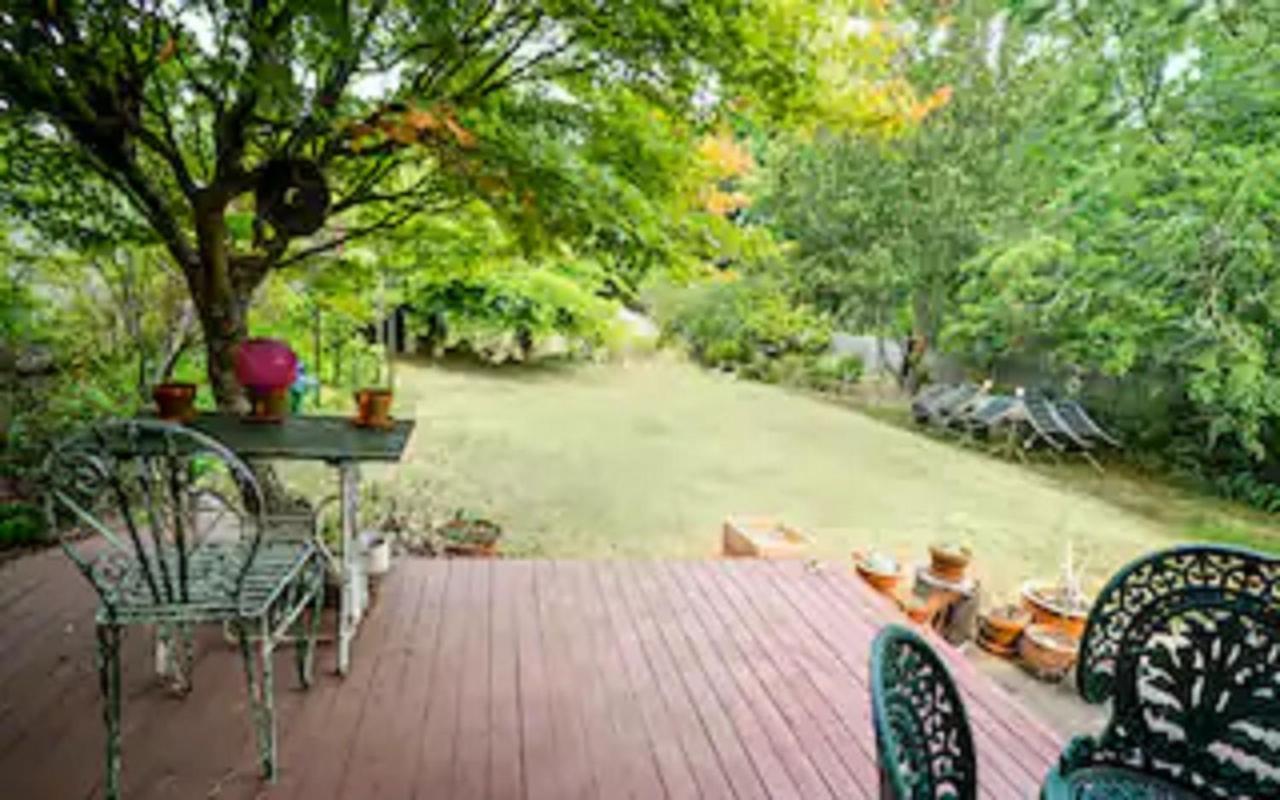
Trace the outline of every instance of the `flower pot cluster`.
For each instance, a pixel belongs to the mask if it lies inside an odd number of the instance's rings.
[[[280,423],[289,415],[295,393],[304,391],[305,379],[299,381],[300,364],[296,355],[285,342],[268,338],[251,338],[242,343],[236,351],[234,369],[237,382],[243,387],[249,408],[243,419],[257,423]],[[167,421],[185,423],[192,421],[196,416],[195,401],[198,389],[194,383],[166,382],[155,386],[152,393],[158,418]],[[391,411],[393,392],[387,388],[364,388],[354,393],[355,411],[352,423],[360,427],[388,428],[393,425]]]
[[[968,547],[952,544],[936,544],[929,547],[930,561],[927,567],[921,566],[916,573],[916,595],[923,595],[904,603],[898,593],[904,573],[902,565],[890,555],[873,551],[866,553],[855,551],[853,557],[856,573],[874,589],[898,602],[913,620],[926,624],[931,623],[953,601],[971,595],[974,585],[966,573],[973,555]]]
[[[985,650],[1000,657],[1015,658],[1033,676],[1045,681],[1061,681],[1075,664],[1089,608],[1088,602],[1058,586],[1043,582],[1028,582],[1023,585],[1019,603],[1006,605],[991,610],[980,616],[978,643]]]

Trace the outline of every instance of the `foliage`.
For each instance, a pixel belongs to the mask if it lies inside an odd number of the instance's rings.
[[[590,349],[607,343],[614,323],[617,305],[596,295],[603,272],[592,262],[578,261],[533,266],[508,262],[493,270],[476,269],[468,273],[446,273],[437,280],[419,281],[409,299],[420,329],[436,334],[432,344],[440,351],[463,350],[491,361],[528,360],[537,344],[558,335],[573,345]]]
[[[843,121],[848,124],[887,125],[915,100],[908,86],[898,84],[891,101],[878,89],[891,51],[880,36],[853,36],[843,26],[853,12],[878,20],[880,2],[846,0],[700,0],[682,4],[679,14],[650,3],[614,4],[604,16],[596,0],[514,3],[260,0],[247,4],[215,1],[201,4],[37,3],[14,6],[0,17],[0,204],[51,238],[74,236],[78,242],[117,241],[122,228],[131,239],[161,244],[187,284],[203,334],[206,369],[219,405],[234,406],[241,400],[231,370],[235,347],[248,333],[249,300],[271,272],[476,199],[488,202],[521,230],[527,256],[565,236],[580,253],[610,245],[625,287],[669,248],[664,241],[662,203],[646,202],[655,185],[660,200],[679,195],[666,174],[679,153],[661,140],[730,109],[786,124]],[[870,112],[855,100],[875,96]]]
[[[40,542],[43,538],[46,526],[42,511],[36,505],[25,503],[0,503],[0,548],[28,545]]]
[[[858,382],[863,375],[865,367],[861,358],[853,354],[839,354],[829,353],[814,359],[809,369],[808,379],[810,384],[816,388],[826,390],[843,390]]]
[[[824,352],[829,345],[830,331],[825,321],[808,309],[793,305],[779,288],[765,279],[730,275],[671,292],[657,304],[665,333],[686,343],[695,360],[715,368],[740,370],[747,376],[771,382],[780,381],[787,373],[800,372],[795,361],[783,362],[787,356],[815,356]]]
[[[1056,391],[1079,391],[1141,454],[1253,504],[1271,508],[1280,468],[1280,341],[1275,337],[1280,309],[1280,196],[1277,191],[1280,121],[1280,2],[1159,4],[1117,0],[1099,3],[1019,2],[1005,15],[999,3],[976,2],[944,11],[929,3],[904,4],[914,24],[899,45],[906,75],[920,90],[952,88],[948,101],[893,138],[829,135],[776,143],[759,181],[753,214],[787,240],[788,265],[778,273],[790,296],[833,315],[841,325],[899,335],[909,329],[965,365],[987,372],[1035,364],[1035,374],[1022,376]]]

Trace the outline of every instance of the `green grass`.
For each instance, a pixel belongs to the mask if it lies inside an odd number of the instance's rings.
[[[976,549],[976,566],[990,594],[1007,595],[1025,578],[1056,575],[1068,540],[1086,563],[1088,582],[1095,586],[1124,561],[1146,550],[1195,538],[1275,547],[1276,527],[1233,507],[1121,472],[1098,478],[1082,467],[1030,468],[1000,461],[821,399],[703,371],[665,355],[629,363],[578,366],[489,368],[404,363],[397,367],[397,414],[416,416],[418,427],[402,465],[366,468],[381,494],[389,493],[405,506],[443,516],[458,508],[492,517],[507,526],[507,552],[550,557],[702,557],[717,554],[721,522],[729,513],[778,516],[816,536],[815,556],[845,561],[852,549],[882,548],[909,562],[925,558],[928,542],[960,539]]]

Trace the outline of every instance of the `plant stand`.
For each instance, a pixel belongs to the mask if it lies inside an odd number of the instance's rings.
[[[916,567],[912,602],[908,607],[908,613],[912,619],[937,631],[950,643],[959,644],[974,638],[980,595],[978,582],[971,578],[955,583],[942,580],[932,573],[928,565],[921,564]]]

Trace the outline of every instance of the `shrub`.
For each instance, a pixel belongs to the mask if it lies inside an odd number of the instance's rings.
[[[466,351],[492,362],[530,359],[537,344],[558,336],[585,350],[610,345],[618,338],[617,303],[599,296],[600,271],[585,261],[532,267],[519,263],[474,271],[469,274],[450,274],[422,282],[410,296],[414,314],[422,330],[435,337],[435,344],[445,350]]]
[[[814,359],[808,364],[807,382],[815,388],[823,390],[840,390],[858,382],[864,371],[864,364],[859,356],[852,354],[843,355],[825,354]]]
[[[784,380],[789,372],[800,371],[794,358],[786,365],[773,363],[791,355],[813,358],[827,350],[830,339],[830,330],[825,320],[804,307],[794,306],[776,286],[759,279],[709,281],[668,295],[660,304],[659,310],[665,334],[684,341],[694,358],[707,366],[733,369],[750,378],[772,382]]]
[[[29,503],[0,503],[0,549],[34,544],[44,540],[45,520],[39,509]]]

